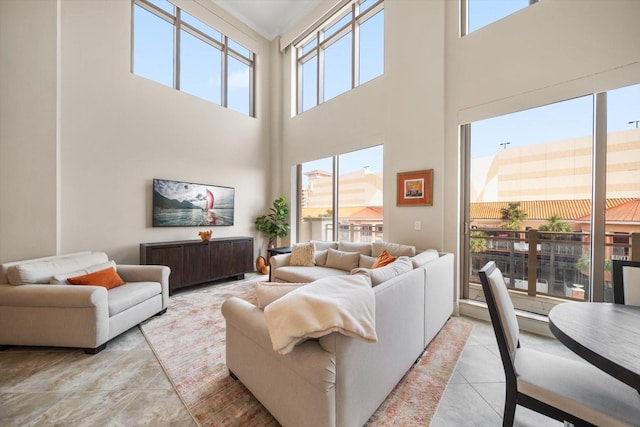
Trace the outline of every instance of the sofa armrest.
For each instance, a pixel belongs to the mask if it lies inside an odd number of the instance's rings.
[[[103,307],[107,312],[107,291],[105,287],[92,286],[54,285],[48,284],[28,284],[24,285],[0,285],[0,305],[4,306],[21,307],[36,307],[49,308],[53,307],[68,308]]]
[[[157,282],[161,284],[162,292],[163,308],[167,308],[169,301],[169,278],[171,270],[168,266],[156,265],[117,265],[117,272],[125,282]]]
[[[290,263],[291,254],[290,253],[288,254],[283,254],[272,256],[270,259],[270,267],[271,265],[272,270],[281,267],[289,265]]]
[[[237,297],[231,297],[222,304],[221,309],[223,315],[228,323],[234,326],[255,343],[268,350],[272,350],[272,345],[263,311],[247,301]]]
[[[454,256],[450,253],[441,253],[439,258],[428,263],[421,267],[425,272],[425,346],[431,341],[453,313],[454,307]]]

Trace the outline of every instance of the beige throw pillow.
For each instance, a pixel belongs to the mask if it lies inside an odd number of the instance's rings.
[[[338,269],[346,271],[350,271],[358,266],[360,258],[360,253],[356,252],[346,252],[333,249],[328,249],[327,259],[326,263],[326,267]]]
[[[305,243],[295,244],[292,249],[289,265],[292,266],[315,266],[314,247],[313,243],[309,242]]]

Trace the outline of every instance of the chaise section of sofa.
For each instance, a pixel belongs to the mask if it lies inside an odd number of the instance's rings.
[[[168,285],[170,269],[165,266],[116,265],[104,252],[81,252],[72,254],[3,263],[0,274],[0,347],[5,348],[10,345],[75,347],[84,348],[85,352],[94,354],[105,348],[108,341],[150,317],[165,312],[169,302]],[[114,267],[117,274],[125,283],[111,289],[101,286],[68,284],[68,278],[99,272]]]

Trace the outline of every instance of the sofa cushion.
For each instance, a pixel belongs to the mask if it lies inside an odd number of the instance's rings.
[[[112,289],[108,290],[108,300],[109,318],[147,300],[157,295],[162,293],[162,287],[160,283],[156,282],[130,282]]]
[[[400,244],[385,242],[371,242],[371,255],[375,257],[379,256],[383,250],[387,250],[390,255],[398,257],[401,256],[414,256],[416,252],[415,246],[404,245]]]
[[[291,266],[305,266],[307,267],[315,265],[314,251],[314,244],[310,242],[308,243],[300,243],[294,245],[291,252],[290,263]]]
[[[306,284],[307,283],[293,283],[271,282],[260,282],[255,285],[254,291],[257,301],[257,307],[263,309],[269,304],[297,288]]]
[[[359,263],[360,255],[358,252],[347,252],[333,249],[329,249],[328,252],[326,264],[326,267],[338,269],[343,270],[348,272],[355,268],[357,268]]]
[[[368,256],[372,256],[371,243],[362,243],[339,241],[337,249],[344,252],[357,252]]]
[[[7,272],[9,283],[14,285],[27,284],[48,284],[54,275],[72,271],[80,270],[96,264],[105,263],[109,261],[107,255],[103,252],[91,252],[84,254],[80,254],[72,256],[62,256],[47,260],[31,262],[27,262],[10,267]]]
[[[338,269],[320,266],[308,267],[284,266],[273,270],[272,275],[272,280],[282,281],[294,283],[308,283],[322,278],[348,274],[345,271]]]
[[[373,269],[361,268],[357,268],[351,271],[351,274],[360,274],[368,276],[371,280],[372,286],[376,286],[392,278],[409,271],[413,270],[413,266],[409,257],[403,256],[397,258],[394,262],[383,267]]]
[[[373,269],[383,267],[393,262],[398,258],[393,256],[392,256],[386,251],[388,250],[383,250],[383,251],[376,259],[376,260],[371,267]]]
[[[51,284],[68,284],[67,279],[73,277],[80,276],[95,272],[106,269],[111,267],[116,268],[116,263],[112,260],[105,263],[96,264],[83,269],[54,275],[49,282]]]
[[[439,258],[439,254],[437,250],[433,249],[428,249],[412,257],[411,259],[414,269],[421,266],[431,261]]]
[[[311,240],[311,241],[314,245],[316,251],[321,251],[329,249],[337,249],[338,247],[338,242],[332,241],[323,241]]]
[[[328,253],[328,249],[324,249],[326,250],[317,251],[317,249],[314,255],[315,261],[315,265],[320,266],[325,266]]]
[[[372,268],[372,267],[375,262],[377,258],[375,257],[360,254],[360,257],[358,267],[367,268]]]
[[[71,284],[76,285],[101,286],[110,289],[123,285],[125,283],[121,277],[119,276],[114,267],[108,267],[108,268],[80,276],[70,277],[66,280]]]

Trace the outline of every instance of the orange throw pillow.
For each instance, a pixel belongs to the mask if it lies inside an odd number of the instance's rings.
[[[398,258],[395,257],[390,255],[387,251],[388,250],[383,250],[374,262],[371,268],[374,269],[376,268],[385,266],[393,262]]]
[[[111,289],[124,284],[125,283],[113,267],[109,268],[92,273],[81,276],[72,277],[67,279],[68,282],[73,285],[84,285],[101,286],[107,289]]]

